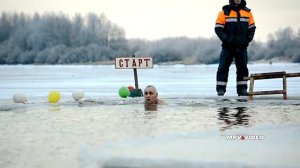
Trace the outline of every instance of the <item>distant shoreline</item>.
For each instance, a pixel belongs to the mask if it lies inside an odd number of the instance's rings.
[[[90,62],[80,63],[62,64],[0,64],[0,66],[3,65],[115,65],[115,61],[98,61],[96,62]],[[283,59],[274,59],[270,60],[263,60],[249,61],[248,64],[265,64],[282,63],[296,63],[298,62],[293,62]],[[156,65],[179,65],[177,64],[184,65],[213,65],[211,64],[207,64],[196,62],[177,61],[176,61],[171,61],[173,62],[162,62],[154,64]],[[212,63],[215,64],[219,64],[217,63]]]

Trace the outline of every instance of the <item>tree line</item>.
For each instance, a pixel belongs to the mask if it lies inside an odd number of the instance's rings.
[[[105,61],[111,61],[118,56],[128,56],[132,55],[153,56],[154,63],[171,62],[177,61],[187,64],[207,64],[218,63],[221,42],[217,37],[209,38],[190,38],[184,37],[168,38],[152,41],[141,39],[126,39],[125,30],[121,27],[108,20],[104,14],[99,15],[92,13],[82,16],[78,14],[71,18],[62,13],[48,13],[41,15],[36,13],[32,16],[21,13],[8,13],[2,12],[0,20],[0,64],[60,64],[91,63]],[[296,34],[290,27],[278,30],[276,33],[269,35],[268,42],[253,41],[249,47],[249,60],[251,61],[276,59],[294,62],[300,62],[300,28]]]

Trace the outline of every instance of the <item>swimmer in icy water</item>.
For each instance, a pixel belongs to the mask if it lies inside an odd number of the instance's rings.
[[[163,104],[167,104],[164,101],[158,98],[158,93],[156,88],[152,85],[148,85],[144,90],[145,105],[152,105]]]

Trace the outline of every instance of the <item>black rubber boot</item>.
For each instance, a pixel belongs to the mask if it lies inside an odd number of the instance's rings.
[[[249,96],[249,94],[246,90],[245,92],[238,93],[238,96]]]

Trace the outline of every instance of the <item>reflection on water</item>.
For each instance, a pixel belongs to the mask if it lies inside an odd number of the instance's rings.
[[[61,109],[61,107],[59,103],[51,103],[49,109],[49,111],[54,111],[52,112],[56,111],[60,111]]]
[[[157,105],[155,104],[152,105],[144,104],[145,111],[157,111]]]
[[[226,107],[222,107],[218,109],[218,115],[219,115],[218,119],[225,122],[225,126],[221,127],[221,130],[224,130],[229,129],[235,126],[249,126],[249,123],[250,115],[248,115],[247,110],[248,112],[248,108],[244,107],[238,107],[232,108]]]

